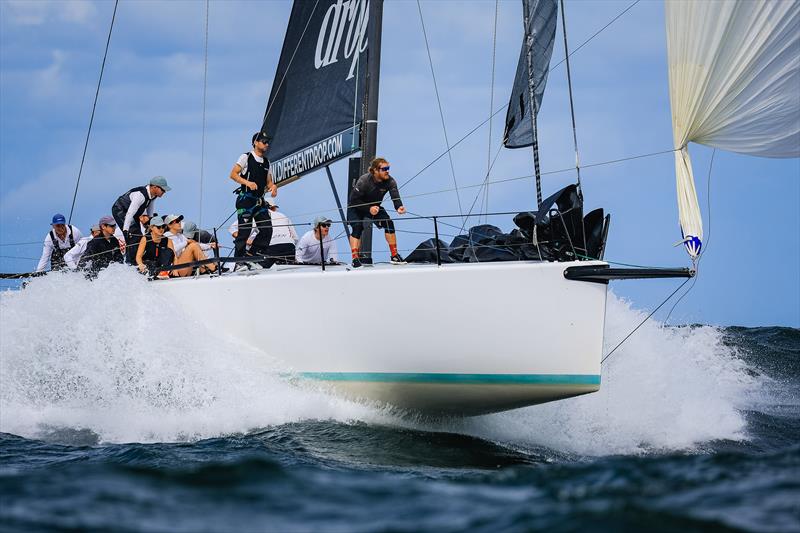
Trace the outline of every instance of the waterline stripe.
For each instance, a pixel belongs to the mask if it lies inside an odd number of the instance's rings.
[[[439,373],[392,373],[370,372],[363,373],[345,372],[302,372],[298,374],[304,378],[327,381],[395,382],[416,383],[487,384],[531,384],[574,385],[578,384],[599,385],[601,381],[601,375],[543,374],[461,374]]]

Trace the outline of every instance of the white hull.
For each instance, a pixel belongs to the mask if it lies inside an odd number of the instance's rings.
[[[199,321],[208,321],[210,327],[220,328],[286,363],[296,375],[324,382],[349,397],[377,401],[424,412],[469,415],[493,412],[561,399],[598,390],[606,300],[606,284],[566,280],[562,272],[571,265],[605,264],[601,262],[559,263],[505,262],[480,264],[381,266],[351,270],[343,266],[326,268],[306,266],[274,267],[270,270],[154,282],[154,286],[179,303]],[[272,322],[270,309],[280,309],[281,320]]]

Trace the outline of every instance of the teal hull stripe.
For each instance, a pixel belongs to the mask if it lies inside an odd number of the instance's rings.
[[[534,384],[557,385],[599,385],[601,381],[600,375],[545,374],[461,374],[439,373],[390,373],[370,372],[366,373],[338,372],[300,372],[300,376],[311,379],[329,381],[380,382],[427,383],[462,384]]]

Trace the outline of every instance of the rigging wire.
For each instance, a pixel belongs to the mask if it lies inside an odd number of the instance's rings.
[[[565,16],[564,0],[560,0],[561,10],[562,31],[564,43],[567,79],[568,83],[568,89],[572,127],[575,156],[575,167],[577,175],[577,181],[578,191],[582,198],[581,186],[580,164],[577,140],[576,126],[571,78],[571,72],[569,60],[570,56],[568,46]]]
[[[417,0],[417,5],[428,58],[436,97],[446,145],[452,177],[456,190],[459,212],[463,214],[463,210],[459,193],[458,192],[458,184],[456,178],[450,145],[447,132],[444,115],[436,78],[425,25],[421,5],[420,0]]]
[[[496,60],[497,25],[499,10],[499,0],[495,1],[495,10],[492,39],[492,61],[490,91],[490,104],[489,109],[490,115],[494,107],[494,90],[495,82]],[[492,114],[489,121],[487,149],[487,181],[490,174],[493,164],[491,153],[491,148],[493,129]],[[485,212],[489,212],[489,186],[487,185],[484,192],[485,197],[481,205],[481,210]],[[486,214],[485,223],[488,223],[488,216]]]
[[[642,0],[635,0],[634,2],[621,12],[604,26],[587,39],[563,59],[554,65],[550,67],[551,71],[565,62],[569,56],[571,57],[611,25],[641,1]]]
[[[688,278],[668,296],[641,322],[607,354],[601,359],[601,365],[625,342],[668,301],[693,278]]]
[[[119,0],[115,0],[115,2],[106,43],[94,100],[84,147],[74,192],[67,224],[71,224],[78,191],[83,169],[94,118],[97,103],[105,66],[116,14]]]
[[[204,59],[203,107],[202,112],[202,134],[201,147],[200,170],[199,197],[199,205],[198,226],[202,227],[203,199],[204,167],[204,159],[206,139],[206,114],[208,67],[208,51],[209,29],[209,20],[210,0],[206,0],[205,21]]]

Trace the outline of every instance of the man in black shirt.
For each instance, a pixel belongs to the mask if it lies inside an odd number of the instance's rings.
[[[116,227],[116,222],[114,218],[110,216],[105,216],[100,219],[99,224],[101,232],[99,236],[95,237],[88,243],[85,251],[79,262],[79,267],[85,268],[95,274],[100,270],[106,268],[113,262],[123,263],[123,259],[118,240],[114,235]]]
[[[269,207],[263,197],[268,190],[273,198],[277,196],[277,188],[273,182],[270,168],[270,163],[265,154],[269,146],[269,137],[263,132],[258,132],[252,136],[253,150],[241,155],[231,170],[230,178],[241,185],[237,192],[236,206],[239,230],[234,242],[235,246],[235,256],[240,257],[245,255],[247,244],[254,220],[259,231],[250,248],[252,254],[266,255],[272,234],[272,230]],[[268,268],[271,264],[263,265]]]
[[[404,260],[397,251],[397,244],[394,224],[386,211],[381,205],[384,195],[389,192],[397,213],[401,215],[406,212],[399,194],[396,181],[389,175],[390,165],[386,159],[378,157],[371,161],[369,171],[358,179],[352,189],[348,202],[348,209],[347,218],[352,228],[350,240],[353,267],[360,267],[361,263],[359,255],[361,243],[361,236],[365,227],[373,223],[379,228],[384,229],[386,240],[389,246],[392,264],[403,264]]]

